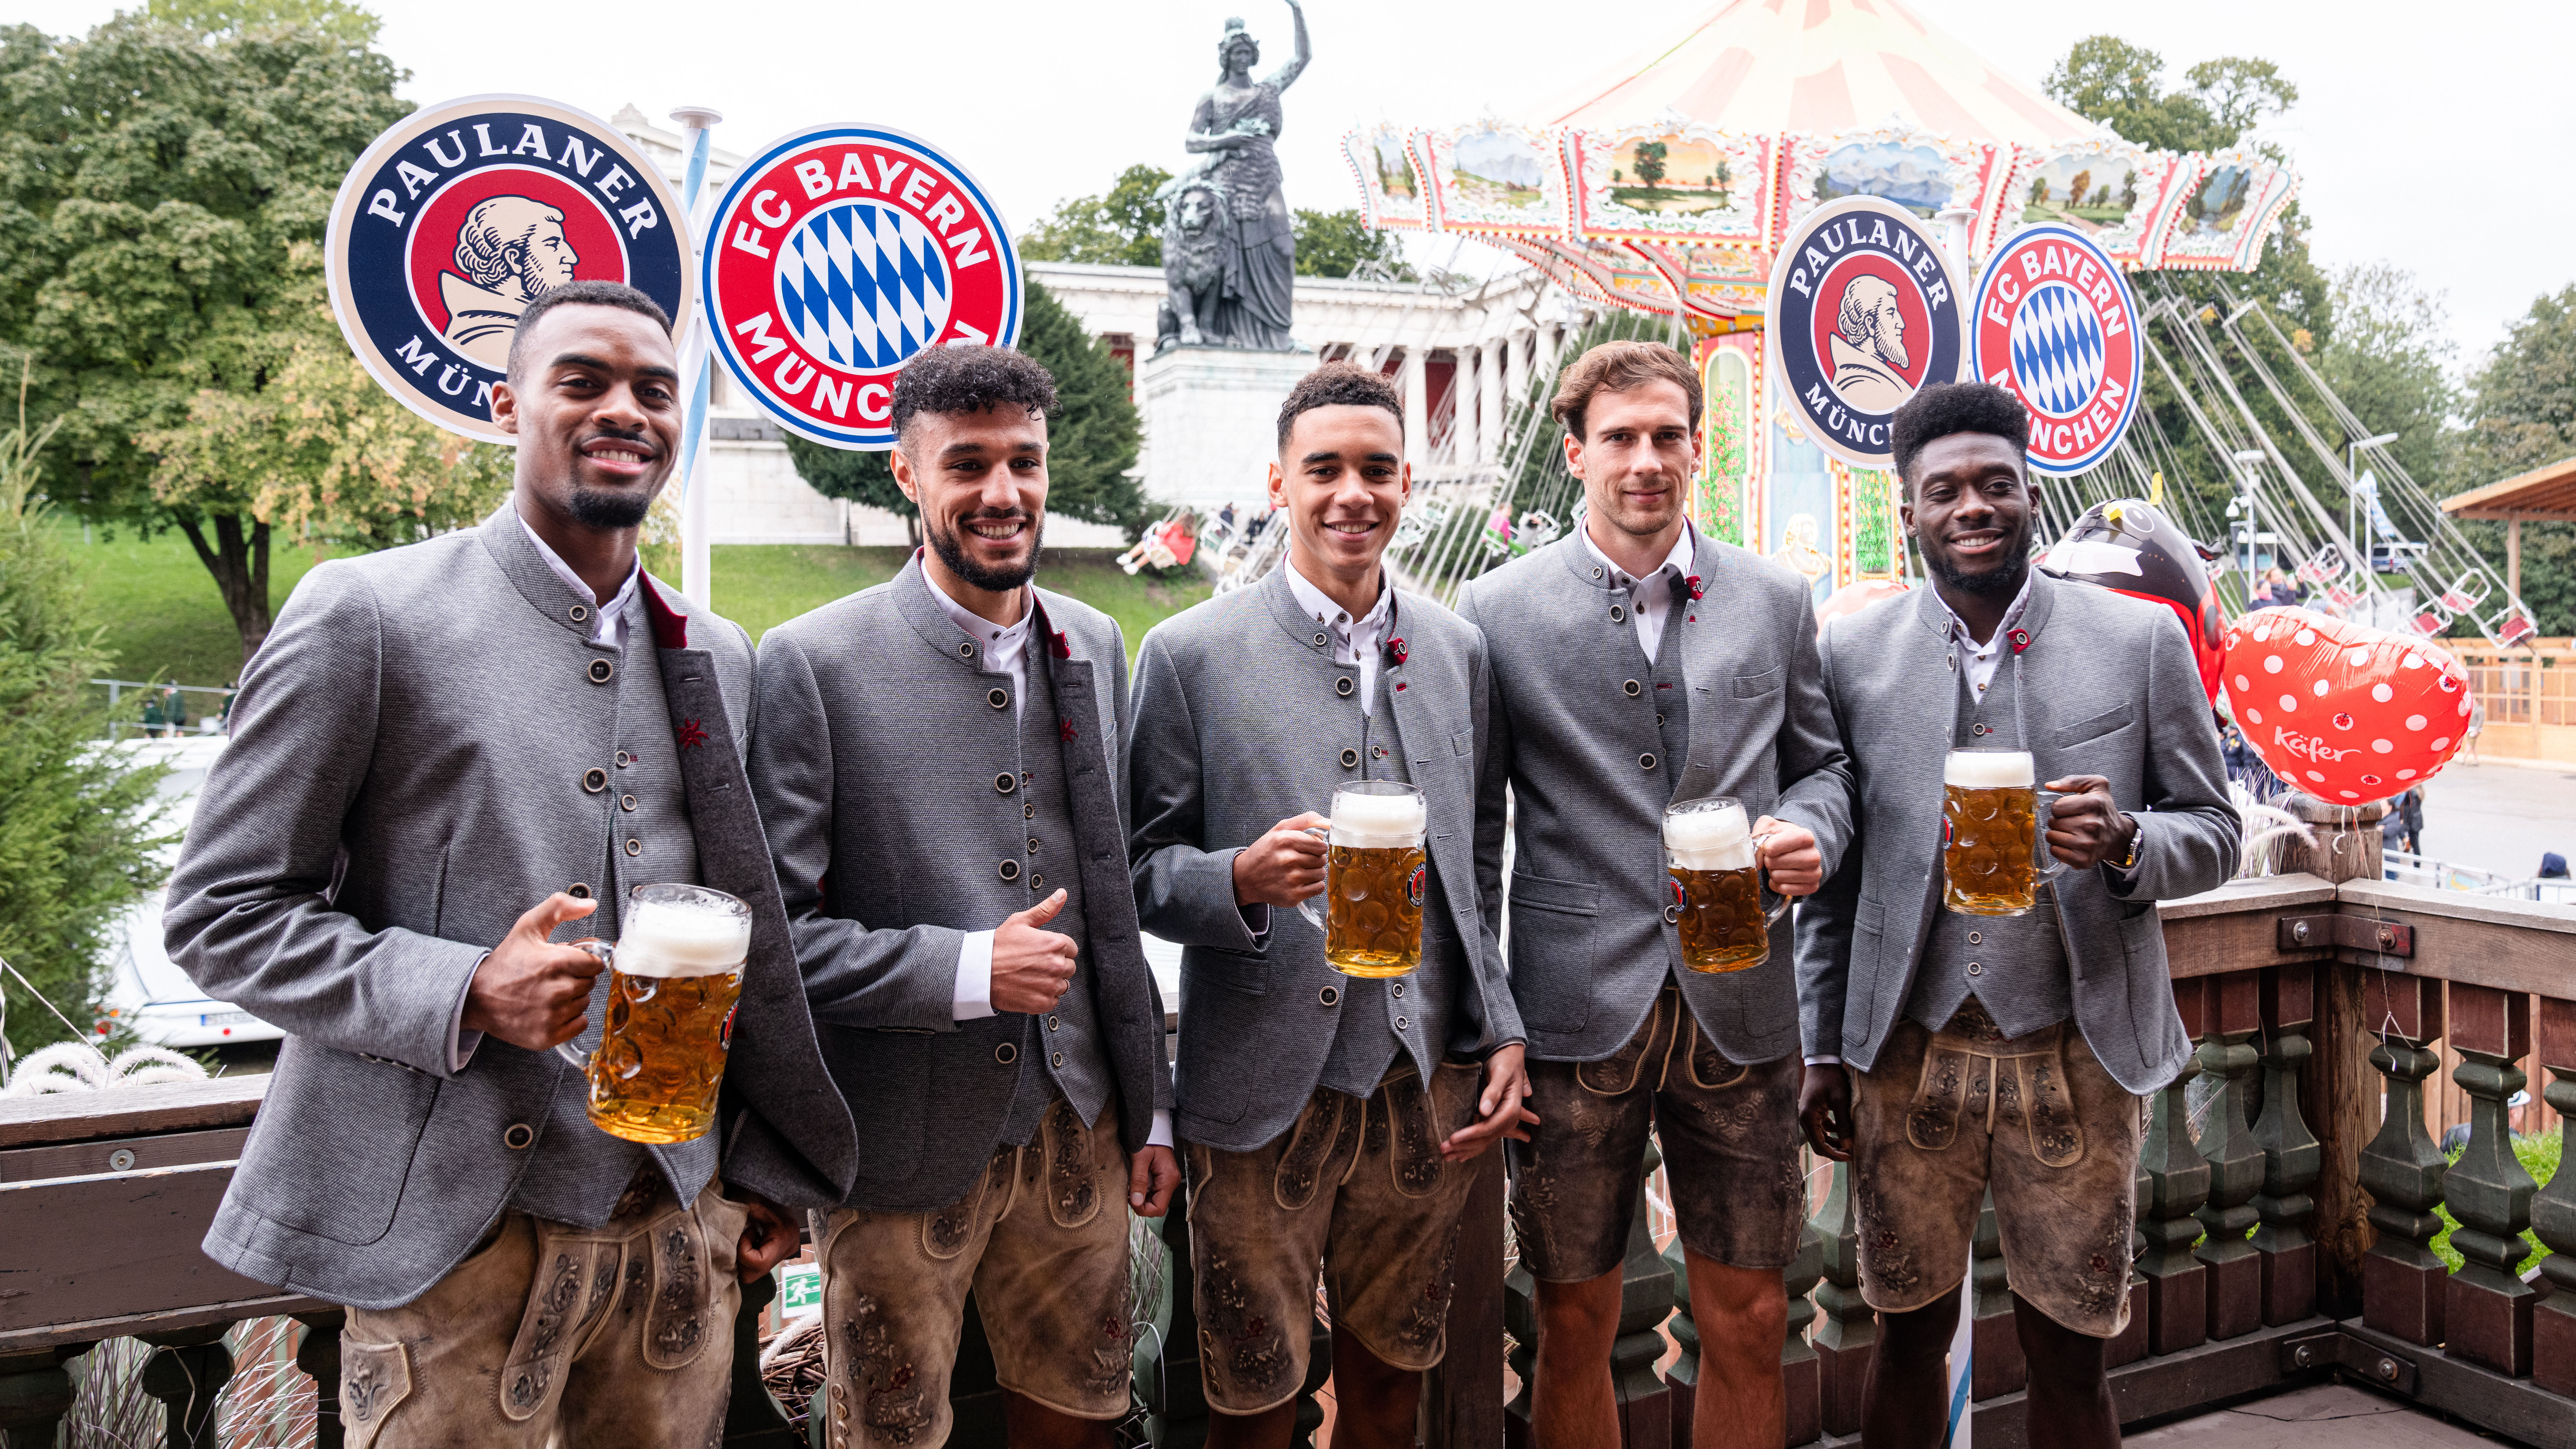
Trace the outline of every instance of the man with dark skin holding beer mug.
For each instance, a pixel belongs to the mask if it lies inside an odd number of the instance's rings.
[[[1510,786],[1517,830],[1511,901],[1511,982],[1529,1039],[1536,1130],[1514,1153],[1511,1206],[1523,1263],[1539,1282],[1533,1425],[1544,1449],[1616,1444],[1620,1433],[1609,1363],[1621,1311],[1622,1272],[1651,1126],[1662,1147],[1701,1345],[1690,1432],[1694,1445],[1772,1449],[1784,1441],[1786,1402],[1779,1357],[1788,1311],[1782,1272],[1795,1255],[1805,1209],[1795,1110],[1799,1068],[1789,925],[1761,918],[1756,872],[1780,895],[1812,893],[1835,857],[1844,829],[1848,771],[1821,693],[1808,585],[1792,571],[1692,529],[1684,506],[1701,460],[1701,383],[1689,362],[1668,346],[1620,341],[1594,348],[1565,368],[1552,406],[1585,498],[1582,530],[1473,581],[1460,612],[1485,632],[1494,660],[1494,746],[1485,764],[1480,821],[1499,831]],[[1741,917],[1724,925],[1748,946],[1729,960],[1696,960],[1664,846],[1667,807],[1715,795],[1739,802],[1710,819],[1746,877]]]
[[[1141,643],[1129,764],[1134,888],[1145,928],[1183,945],[1176,1115],[1190,1181],[1189,1218],[1210,1445],[1285,1449],[1308,1365],[1318,1269],[1330,1295],[1337,1445],[1381,1449],[1413,1445],[1422,1374],[1444,1354],[1457,1232],[1479,1153],[1526,1124],[1520,1034],[1476,865],[1502,838],[1479,828],[1472,792],[1486,734],[1483,640],[1437,603],[1396,589],[1379,563],[1410,493],[1399,393],[1378,373],[1330,362],[1299,381],[1281,407],[1269,496],[1290,527],[1287,559],[1258,583],[1165,620]]]
[[[1863,1292],[1882,1324],[1865,1392],[1862,1434],[1872,1448],[1938,1445],[1944,1433],[1944,1364],[1981,1203],[1991,1187],[2029,1376],[2027,1430],[2034,1446],[2111,1446],[2119,1437],[2104,1371],[2104,1344],[2126,1325],[2142,1095],[2167,1085],[2192,1052],[2172,997],[2156,901],[2213,889],[2232,875],[2240,842],[2217,737],[2189,644],[2170,610],[2038,572],[2031,563],[2036,504],[2025,460],[2028,414],[2009,393],[1986,383],[1927,386],[1895,414],[1891,430],[1907,525],[1932,583],[1829,625],[1822,647],[1835,718],[1856,767],[1857,848],[1798,920],[1801,1016],[1809,1062],[1800,1116],[1818,1152],[1854,1164]]]
[[[827,1064],[866,1125],[869,1148],[848,1198],[819,1222],[827,1380],[813,1407],[834,1449],[937,1447],[951,1432],[950,1378],[971,1291],[994,1357],[1014,1446],[1105,1446],[1130,1405],[1129,1212],[1160,1216],[1179,1184],[1169,1132],[1162,1004],[1142,951],[1126,870],[1120,777],[1127,654],[1115,621],[1074,599],[1033,587],[1047,502],[1049,421],[1060,409],[1051,375],[1012,349],[951,344],[917,354],[892,389],[893,476],[918,507],[926,544],[895,578],[774,628],[761,643],[753,778],[795,927]]]
[[[849,1117],[822,1075],[795,957],[739,753],[751,707],[753,655],[745,633],[641,572],[636,533],[678,454],[682,415],[667,319],[640,291],[580,281],[545,294],[522,315],[492,413],[518,440],[513,495],[481,527],[314,568],[251,663],[167,900],[168,951],[199,985],[291,1033],[204,1251],[246,1277],[349,1306],[340,1345],[340,1410],[349,1446],[706,1444],[722,1431],[739,1288],[797,1249],[798,1228],[776,1203],[836,1199],[859,1156]],[[697,1086],[723,1073],[719,1131],[611,1136],[579,1071],[554,1050],[603,1017],[612,975],[571,937],[619,938],[620,972],[642,965],[651,929],[632,892],[694,883],[737,897],[736,907],[709,938],[742,977],[730,1044],[650,1042]]]

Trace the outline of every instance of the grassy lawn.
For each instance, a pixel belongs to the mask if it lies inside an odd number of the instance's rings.
[[[238,678],[242,659],[238,636],[214,584],[183,535],[171,532],[146,540],[125,531],[83,542],[77,525],[69,525],[65,538],[83,573],[95,615],[105,627],[114,678],[135,680],[166,679],[185,684],[221,685]],[[908,556],[901,548],[721,545],[713,551],[717,610],[743,624],[757,641],[771,626],[894,576]],[[1211,586],[1194,575],[1165,582],[1122,573],[1108,550],[1050,551],[1040,572],[1040,583],[1104,610],[1121,625],[1130,654],[1152,624],[1209,596]],[[271,561],[271,605],[281,609],[294,586],[319,558],[309,547],[274,546]],[[676,549],[648,551],[648,565],[659,577],[677,582]]]

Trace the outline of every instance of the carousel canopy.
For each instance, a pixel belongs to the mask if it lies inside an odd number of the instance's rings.
[[[1515,117],[1433,127],[1389,123],[1350,133],[1344,146],[1373,226],[1473,234],[1526,257],[1571,289],[1605,303],[1721,324],[1761,309],[1774,246],[1818,204],[1854,194],[1883,196],[1926,216],[1967,213],[1972,253],[1983,255],[2019,226],[2048,220],[2078,226],[2128,268],[2250,269],[2296,187],[2296,174],[2249,150],[2177,154],[2132,145],[2001,72],[1893,0],[1733,0],[1668,42]]]

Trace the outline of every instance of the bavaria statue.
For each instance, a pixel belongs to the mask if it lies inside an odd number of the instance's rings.
[[[1295,57],[1267,80],[1250,79],[1261,50],[1238,18],[1228,20],[1220,45],[1221,77],[1198,101],[1184,148],[1204,158],[1165,186],[1159,195],[1165,206],[1163,245],[1168,294],[1159,319],[1157,350],[1178,346],[1212,346],[1262,350],[1293,350],[1290,328],[1295,237],[1274,146],[1282,124],[1281,94],[1298,78],[1311,57],[1305,21],[1297,0],[1288,0],[1294,22]]]

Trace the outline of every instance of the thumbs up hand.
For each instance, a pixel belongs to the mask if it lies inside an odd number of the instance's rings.
[[[1042,929],[1062,911],[1069,897],[1061,888],[1035,906],[1007,917],[993,937],[990,1001],[996,1011],[1043,1013],[1056,1007],[1074,974],[1079,946],[1070,936]]]

